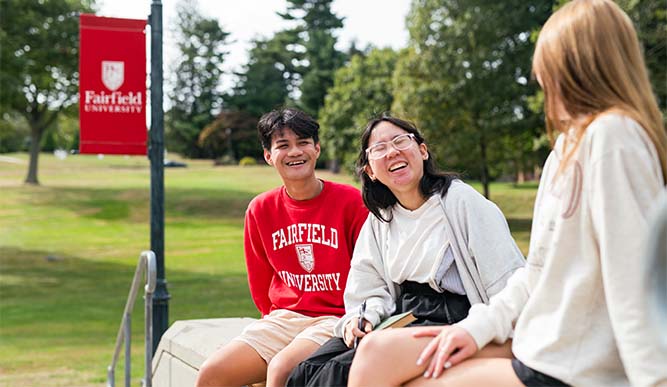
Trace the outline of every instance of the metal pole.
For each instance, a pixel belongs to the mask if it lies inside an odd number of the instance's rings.
[[[152,355],[153,351],[152,344],[152,326],[153,322],[152,317],[152,292],[145,292],[145,364],[145,377],[143,387],[152,387]]]
[[[131,317],[130,313],[126,313],[124,321],[125,333],[125,374],[124,372],[125,380],[125,387],[130,387],[131,381]]]
[[[151,6],[151,14],[149,18],[151,29],[151,121],[149,155],[151,163],[151,231],[151,250],[155,253],[157,266],[157,276],[156,287],[153,299],[153,353],[155,353],[161,337],[168,327],[168,302],[170,297],[167,288],[167,282],[165,278],[164,251],[164,123],[163,100],[163,72],[162,67],[163,63],[162,40],[162,5],[160,0],[153,0]]]

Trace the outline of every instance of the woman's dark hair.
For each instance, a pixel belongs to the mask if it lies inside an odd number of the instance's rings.
[[[409,122],[383,113],[383,116],[370,120],[361,137],[361,149],[357,161],[357,173],[362,183],[362,195],[364,203],[371,213],[384,222],[391,222],[391,214],[388,220],[382,216],[381,210],[394,206],[398,201],[390,189],[378,180],[372,180],[364,171],[369,162],[366,151],[373,130],[380,122],[388,122],[414,135],[416,141],[419,145],[426,141],[415,126]],[[426,199],[438,191],[442,197],[446,194],[452,181],[460,176],[458,174],[439,171],[436,166],[431,153],[428,150],[428,158],[422,162],[424,172],[419,185],[420,192]]]
[[[312,138],[316,144],[319,143],[318,131],[319,125],[314,119],[305,113],[295,108],[281,108],[264,114],[260,119],[257,126],[259,139],[264,149],[270,150],[272,137],[273,133],[280,132],[286,128],[290,129],[301,139],[308,138]]]

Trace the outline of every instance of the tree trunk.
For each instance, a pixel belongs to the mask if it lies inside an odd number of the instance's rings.
[[[39,185],[37,174],[38,170],[38,159],[41,147],[41,140],[43,132],[43,128],[32,126],[31,131],[30,158],[28,172],[25,182],[26,184]]]
[[[521,184],[525,182],[525,177],[524,164],[523,162],[519,160],[515,160],[516,177],[515,181],[517,184]]]
[[[328,170],[331,172],[336,174],[340,172],[340,163],[338,158],[333,158],[328,161]]]

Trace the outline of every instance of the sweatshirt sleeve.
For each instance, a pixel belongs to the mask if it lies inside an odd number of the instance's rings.
[[[533,286],[537,281],[542,271],[542,264],[536,262],[529,256],[524,266],[517,269],[508,275],[505,286],[500,288],[496,293],[490,293],[489,304],[478,303],[472,306],[467,317],[455,325],[462,327],[473,336],[479,350],[490,342],[503,343],[512,337],[514,325],[528,300]],[[549,178],[549,172],[554,166],[555,161],[553,151],[544,166],[544,170],[536,198],[533,219],[537,218],[539,206],[546,186],[545,180]],[[471,238],[480,240],[471,242],[474,247],[482,240],[474,236]],[[501,279],[507,274],[499,273]],[[514,251],[510,247],[508,251]],[[495,281],[491,281],[492,286]]]
[[[654,337],[646,331],[650,325],[646,291],[643,281],[641,261],[637,259],[644,250],[645,237],[648,228],[647,221],[652,203],[664,187],[651,155],[645,148],[626,146],[606,153],[592,164],[592,174],[590,209],[596,240],[598,244],[604,294],[615,339],[626,373],[632,385],[645,386],[667,383],[667,353],[662,351]]]
[[[334,335],[342,338],[345,326],[350,319],[358,316],[358,307],[365,299],[367,303],[365,315],[365,319],[375,326],[382,320],[393,313],[395,306],[394,297],[390,288],[393,284],[388,283],[384,276],[381,253],[378,244],[377,230],[373,226],[374,216],[369,215],[360,232],[354,251],[349,274],[344,294],[344,298],[346,313],[338,322],[334,329]]]
[[[248,282],[251,296],[257,308],[263,316],[270,313],[271,305],[271,301],[269,297],[269,289],[273,275],[273,270],[269,262],[261,240],[259,230],[252,209],[252,202],[246,213],[244,228],[244,250],[247,269]]]
[[[468,252],[476,264],[481,281],[488,299],[503,289],[512,273],[525,264],[523,255],[513,239],[505,217],[496,204],[488,200],[467,184],[461,184],[456,188],[461,191],[460,199],[454,202],[456,215],[463,225]]]
[[[479,303],[472,306],[467,317],[463,320],[455,324],[465,329],[474,338],[479,350],[493,340],[498,343],[503,343],[511,337],[514,325],[528,299],[530,292],[528,284],[530,276],[539,276],[539,269],[529,264],[524,267],[517,269],[508,280],[506,286],[498,293],[491,298],[488,304]]]

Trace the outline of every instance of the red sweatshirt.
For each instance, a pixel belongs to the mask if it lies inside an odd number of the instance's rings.
[[[323,190],[318,196],[310,200],[298,201],[290,198],[283,186],[259,195],[250,202],[246,214],[245,223],[244,246],[250,292],[257,307],[263,316],[277,309],[285,309],[311,316],[333,315],[340,316],[345,313],[343,295],[355,243],[360,230],[368,215],[368,211],[364,206],[359,190],[347,185],[324,181]]]

